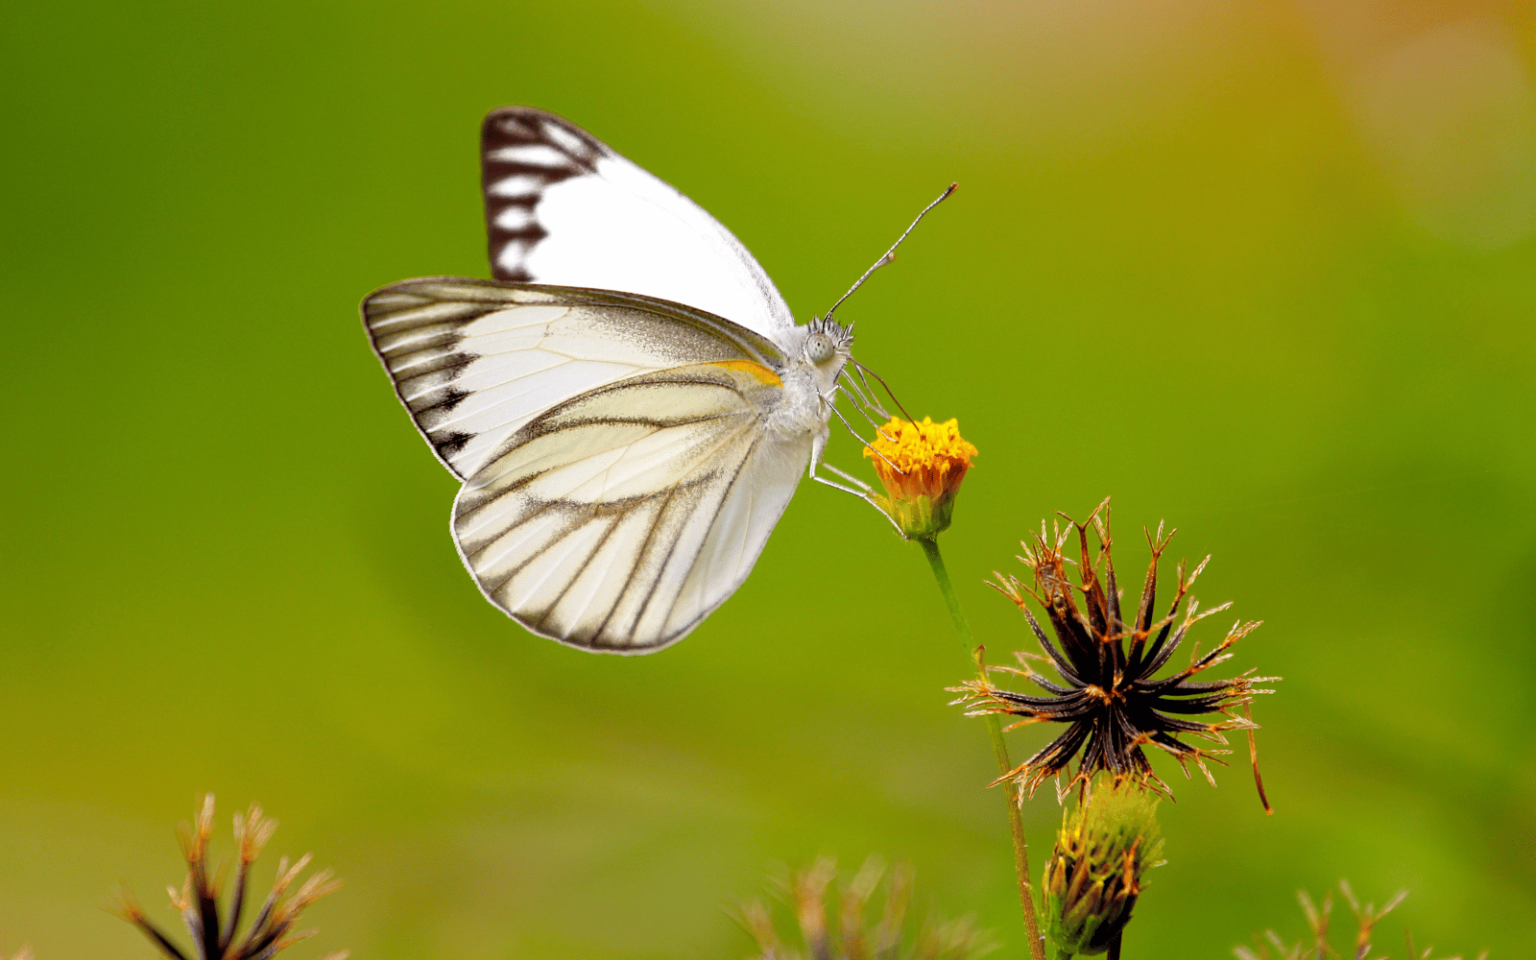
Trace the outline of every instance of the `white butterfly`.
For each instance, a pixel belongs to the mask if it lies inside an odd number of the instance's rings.
[[[803,474],[864,497],[870,487],[821,460],[838,393],[848,393],[863,408],[885,412],[849,375],[851,332],[828,316],[799,327],[762,268],[728,230],[692,201],[567,121],[539,110],[511,106],[488,114],[482,129],[483,187],[494,281],[440,277],[409,280],[377,290],[362,302],[364,324],[402,402],[439,458],[464,484],[454,503],[452,529],[461,557],[487,599],[534,633],[593,651],[645,653],[667,646],[690,632],[744,582]],[[818,467],[831,471],[854,487],[819,476]]]

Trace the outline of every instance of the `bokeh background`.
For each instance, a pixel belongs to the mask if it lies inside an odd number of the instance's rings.
[[[1179,801],[1163,809],[1169,849],[1126,940],[1128,958],[1220,957],[1263,926],[1301,932],[1292,892],[1348,879],[1368,898],[1413,891],[1393,923],[1448,949],[1522,957],[1536,939],[1536,460],[1531,427],[1536,393],[1536,6],[1509,3],[1009,0],[567,3],[57,3],[1,7],[5,450],[0,521],[0,948],[31,943],[40,959],[150,956],[148,944],[102,909],[120,879],[171,923],[157,891],[178,876],[171,826],[209,789],[227,812],[259,799],[284,822],[271,853],[312,851],[348,885],[312,913],[323,934],[298,956],[349,945],[357,958],[723,958],[751,949],[721,907],[759,890],[764,870],[833,852],[850,868],[874,851],[915,864],[923,904],[949,915],[974,912],[1012,958],[1023,954],[1004,822],[982,727],[945,703],[964,666],[919,553],[855,499],[805,484],[742,591],[681,645],[646,659],[591,657],[527,635],[482,601],[456,558],[446,525],[455,484],[418,439],[366,345],[355,305],[372,288],[418,274],[486,275],[476,156],[479,117],[503,103],[531,103],[568,116],[715,212],[758,255],[802,320],[826,307],[950,179],[962,188],[841,313],[859,326],[859,357],[887,376],[918,415],[955,416],[981,451],[944,544],[978,635],[996,651],[1028,645],[1018,615],[981,580],[1012,561],[1019,538],[1058,508],[1081,516],[1112,493],[1124,570],[1143,565],[1142,524],[1178,526],[1174,556],[1215,557],[1196,594],[1264,622],[1231,665],[1286,677],[1256,714],[1274,818],[1262,816],[1240,751],[1215,790],[1163,764]],[[1027,807],[1037,866],[1060,811],[1045,795]],[[834,438],[834,462],[858,466],[857,445]],[[1022,757],[1046,732],[1015,734]]]

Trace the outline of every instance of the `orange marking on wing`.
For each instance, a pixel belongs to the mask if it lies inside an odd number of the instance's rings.
[[[756,362],[740,360],[714,362],[712,365],[718,366],[728,369],[744,372],[753,376],[763,384],[782,387],[782,380],[774,371]]]

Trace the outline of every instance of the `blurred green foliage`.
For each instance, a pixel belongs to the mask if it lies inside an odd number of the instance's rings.
[[[478,197],[477,123],[489,107],[526,102],[564,114],[703,203],[755,251],[802,320],[826,308],[945,182],[962,188],[839,315],[858,324],[858,356],[890,379],[914,414],[958,418],[980,451],[944,547],[977,632],[997,655],[1028,640],[1014,610],[980,583],[1054,509],[1081,515],[1112,493],[1124,568],[1137,568],[1140,525],[1176,524],[1175,556],[1216,555],[1197,596],[1266,622],[1231,664],[1287,678],[1255,714],[1275,818],[1264,818],[1241,763],[1162,808],[1168,855],[1126,936],[1128,958],[1221,957],[1253,931],[1292,918],[1292,891],[1349,877],[1365,897],[1412,889],[1395,918],[1442,946],[1514,958],[1536,940],[1536,610],[1536,322],[1536,7],[1515,4],[1049,0],[713,3],[103,3],[63,0],[0,7],[6,335],[0,658],[0,938],[46,959],[149,953],[133,931],[99,909],[120,877],[147,899],[178,872],[168,825],[208,789],[231,811],[257,798],[284,822],[271,853],[314,851],[348,886],[315,909],[317,952],[344,945],[363,958],[720,958],[752,949],[719,907],[756,890],[766,865],[832,851],[851,866],[874,850],[915,863],[919,887],[948,916],[974,910],[1014,957],[1022,948],[1003,816],[982,728],[945,703],[964,666],[920,555],[864,503],[805,485],[742,591],[679,647],[641,660],[587,656],[526,635],[477,596],[446,529],[454,483],[416,436],[366,345],[355,305],[372,288],[413,275],[487,275]],[[1060,814],[1044,795],[1027,806],[1038,868]],[[831,457],[856,469],[859,451],[845,436]],[[1020,756],[1040,742],[1038,729],[1013,735]]]

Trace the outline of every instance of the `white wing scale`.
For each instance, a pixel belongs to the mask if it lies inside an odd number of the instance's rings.
[[[506,107],[488,114],[482,128],[482,175],[489,248],[494,276],[502,280],[622,290],[687,304],[776,338],[794,327],[790,311],[759,264],[729,230],[684,195],[565,120],[534,108]]]

